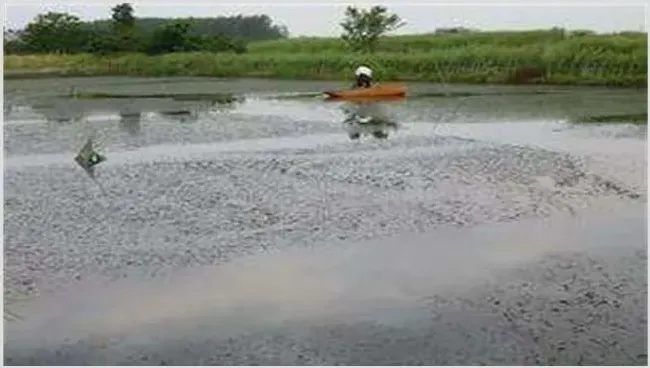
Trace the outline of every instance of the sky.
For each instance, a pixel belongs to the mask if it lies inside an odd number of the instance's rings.
[[[401,2],[381,3],[406,21],[406,25],[394,34],[433,32],[436,28],[459,27],[475,28],[485,30],[547,29],[555,26],[571,29],[587,29],[603,32],[629,30],[646,31],[645,19],[646,9],[640,2],[618,1],[616,5],[595,2],[563,3],[548,3],[542,6],[540,1],[523,0],[510,2],[492,5],[488,2],[475,2],[471,5],[457,1],[443,5]],[[350,4],[366,7],[374,3],[364,2],[334,3],[304,2],[282,3],[270,1],[243,2],[238,4],[213,2],[209,5],[195,0],[190,2],[169,2],[131,1],[137,17],[181,17],[186,16],[203,17],[244,14],[266,14],[273,18],[275,23],[286,25],[289,29],[291,36],[337,36],[341,33],[339,24],[346,6]],[[23,27],[38,14],[49,11],[67,12],[75,14],[84,20],[108,18],[112,5],[129,0],[115,1],[90,0],[83,2],[34,2],[13,0],[6,4],[5,27],[14,29]]]

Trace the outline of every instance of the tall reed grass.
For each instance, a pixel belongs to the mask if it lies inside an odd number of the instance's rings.
[[[541,73],[540,83],[559,84],[647,85],[647,34],[566,36],[563,32],[545,31],[503,32],[389,37],[382,39],[376,54],[358,54],[347,52],[343,43],[339,39],[316,38],[303,38],[253,43],[248,54],[183,53],[154,56],[135,54],[106,57],[97,57],[89,55],[5,55],[5,71],[55,69],[62,73],[73,75],[184,76],[235,77],[259,77],[297,79],[349,79],[352,69],[361,63],[369,64],[374,67],[378,80],[486,83],[508,83],[519,68],[533,68]]]

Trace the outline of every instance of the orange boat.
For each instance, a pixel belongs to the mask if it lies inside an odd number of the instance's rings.
[[[388,98],[405,97],[407,89],[405,84],[401,83],[386,83],[384,84],[377,84],[368,88],[358,88],[335,91],[327,91],[323,92],[330,98],[339,99],[362,99],[366,98],[375,99]]]

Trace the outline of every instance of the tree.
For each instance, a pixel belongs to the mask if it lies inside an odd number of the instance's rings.
[[[5,52],[14,54],[29,53],[72,53],[87,52],[98,55],[105,55],[126,52],[145,52],[155,54],[173,52],[190,52],[194,51],[247,53],[246,42],[255,39],[270,39],[288,36],[286,27],[274,25],[272,19],[266,15],[238,16],[211,18],[188,18],[166,19],[149,18],[139,19],[135,17],[133,7],[128,3],[122,3],[111,7],[111,16],[104,20],[88,22],[81,22],[77,16],[64,13],[47,13],[38,15],[24,30],[4,30],[4,44]]]
[[[227,37],[221,36],[208,36],[194,33],[191,24],[187,21],[177,21],[160,27],[152,34],[149,46],[147,50],[148,54],[158,54],[178,52],[184,52],[203,51],[212,52],[233,51],[237,53],[241,53],[246,52],[246,46],[240,41],[233,40]]]
[[[272,19],[265,15],[235,15],[233,16],[222,16],[211,18],[193,18],[189,17],[179,18],[135,18],[135,26],[140,33],[150,35],[159,27],[179,21],[184,21],[190,23],[193,33],[209,36],[223,36],[247,41],[268,40],[288,37],[289,33],[285,26],[274,24]],[[95,26],[100,29],[109,29],[113,27],[114,19],[105,19],[103,20],[97,20],[87,23],[90,25]]]
[[[383,35],[399,28],[406,24],[398,15],[389,13],[386,7],[380,6],[374,6],[369,10],[360,10],[352,5],[346,8],[344,21],[339,23],[345,32],[340,36],[350,47],[354,51],[374,52],[379,38]]]
[[[95,54],[101,55],[105,55],[124,51],[126,47],[130,48],[132,46],[123,44],[118,36],[112,32],[101,29],[91,29],[87,31],[89,34],[89,40],[85,51]]]
[[[8,54],[16,54],[24,52],[26,48],[24,41],[22,39],[22,32],[10,29],[4,31],[4,52]]]
[[[106,45],[114,45],[110,48],[116,51],[137,51],[141,49],[141,38],[136,26],[136,19],[134,15],[134,10],[131,4],[127,3],[121,3],[111,8],[111,34],[106,36]]]
[[[113,26],[119,30],[133,29],[135,25],[135,21],[134,10],[132,6],[128,3],[123,3],[115,6],[111,8],[112,14],[111,19],[112,17]]]
[[[87,32],[83,32],[81,20],[76,16],[65,13],[48,12],[48,13],[38,15],[32,22],[28,24],[22,33],[21,38],[27,50],[32,52],[41,53],[55,52],[62,53],[69,53],[78,52],[85,48],[87,41]]]
[[[190,42],[189,32],[190,30],[190,23],[182,21],[177,21],[177,22],[165,25],[159,28],[153,33],[148,50],[149,54],[158,54],[188,51],[195,51],[194,43]]]

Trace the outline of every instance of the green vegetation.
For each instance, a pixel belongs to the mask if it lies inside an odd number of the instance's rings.
[[[267,15],[241,16],[197,19],[193,18],[166,19],[162,20],[153,18],[137,19],[133,7],[129,3],[122,3],[111,8],[111,19],[84,23],[75,15],[64,13],[51,12],[40,14],[22,30],[11,30],[4,33],[5,54],[66,54],[87,53],[101,55],[133,52],[151,54],[200,51],[209,52],[232,52],[241,53],[246,51],[246,42],[253,40],[270,40],[289,36],[286,28],[275,25]]]
[[[133,20],[126,3],[113,8],[113,18],[100,28],[105,35],[88,50],[61,45],[44,36],[47,32],[64,33],[72,40],[77,33],[61,26],[46,26],[40,33],[28,26],[21,42],[40,46],[40,55],[5,55],[5,76],[25,76],[38,71],[53,75],[191,76],[345,80],[350,78],[352,70],[361,63],[370,65],[375,70],[376,80],[424,81],[454,83],[530,83],[632,86],[647,87],[647,33],[625,32],[617,34],[594,34],[588,31],[569,31],[558,29],[515,32],[483,32],[463,29],[437,30],[433,34],[402,36],[383,36],[403,23],[398,18],[379,6],[367,11],[347,10],[342,26],[344,32],[340,38],[286,38],[287,31],[271,25],[269,18],[258,17],[272,39],[244,44],[242,40],[220,35],[198,34],[189,23],[173,20],[158,26],[151,32],[136,32],[138,20]],[[78,29],[77,20],[60,17],[58,21],[38,19],[34,23],[55,24],[62,22],[74,24],[73,29]]]
[[[218,36],[230,38],[239,39],[246,41],[255,41],[285,38],[290,34],[285,26],[273,24],[273,20],[268,16],[263,14],[259,15],[244,16],[240,15],[226,17],[222,16],[209,18],[181,18],[174,20],[167,18],[135,18],[135,26],[143,31],[143,33],[150,34],[155,30],[165,26],[174,21],[180,21],[188,23],[193,31],[197,34],[209,36]],[[86,24],[89,28],[104,29],[109,29],[111,24],[111,20],[98,20]]]
[[[380,6],[374,6],[369,10],[361,10],[352,6],[347,6],[345,13],[345,19],[340,24],[344,31],[340,38],[354,51],[374,52],[380,37],[386,33],[397,29],[405,25],[398,15],[388,13],[387,8]]]
[[[380,80],[488,83],[526,83],[526,77],[539,78],[541,83],[641,86],[647,85],[647,35],[598,35],[558,37],[555,31],[482,33],[390,37],[380,40],[374,54],[347,53],[345,43],[337,39],[301,39],[250,43],[248,52],[243,54],[179,53],[154,56],[134,54],[99,57],[87,54],[69,55],[53,55],[5,56],[5,70],[23,70],[54,69],[62,74],[79,75],[188,76],[295,78],[302,79],[349,79],[352,68],[361,63],[371,64]],[[525,39],[538,41],[526,43]]]

